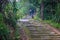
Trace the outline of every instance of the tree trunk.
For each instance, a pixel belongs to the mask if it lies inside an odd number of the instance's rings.
[[[40,14],[42,21],[44,18],[44,5],[42,1],[41,6],[41,14]]]

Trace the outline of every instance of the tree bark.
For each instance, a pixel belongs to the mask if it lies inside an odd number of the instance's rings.
[[[41,6],[41,12],[40,13],[42,14],[40,14],[42,21],[44,18],[44,5],[42,1]]]

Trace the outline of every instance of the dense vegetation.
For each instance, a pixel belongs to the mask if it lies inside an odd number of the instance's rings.
[[[37,17],[36,15],[37,19],[41,19],[40,18],[43,20],[48,21],[48,23],[53,24],[51,25],[58,27],[56,28],[60,28],[59,26],[60,24],[60,1],[58,0],[29,0],[31,4],[32,3],[36,8],[37,9],[38,8],[39,9],[38,12]]]
[[[19,34],[16,32],[18,29],[17,29],[18,26],[16,26],[16,21],[17,21],[17,18],[16,18],[16,12],[17,12],[17,10],[15,6],[16,5],[16,0],[15,0],[11,3],[10,1],[7,0],[0,0],[0,40],[13,40],[13,37],[14,37],[14,39],[17,39],[18,40],[17,38],[18,37],[17,35]],[[11,30],[9,30],[9,29],[13,28],[12,32],[14,30],[14,33],[12,34],[13,35],[13,37],[10,34],[11,34]],[[3,5],[3,6],[2,6]],[[14,35],[13,34],[14,34]],[[17,34],[17,35],[16,34]]]

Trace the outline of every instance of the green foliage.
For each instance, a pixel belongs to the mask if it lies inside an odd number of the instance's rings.
[[[0,39],[7,40],[9,36],[9,31],[5,24],[4,23],[0,23],[0,36],[2,36],[2,38]],[[6,36],[6,34],[7,34],[7,35]]]
[[[44,23],[47,23],[56,28],[60,29],[60,22],[59,24],[51,20],[44,20]]]
[[[3,16],[0,12],[0,23],[4,22],[3,21]]]
[[[52,20],[57,23],[59,23],[60,21],[60,10],[59,12],[60,8],[60,3],[56,2],[56,0],[50,0],[46,1],[48,0],[43,0],[44,6],[44,19],[47,20]]]
[[[5,8],[5,22],[10,25],[14,27],[15,29],[16,21],[16,15],[15,17],[16,13],[15,15],[13,10],[14,8],[11,3],[8,3]],[[7,22],[7,20],[8,20],[8,21]]]
[[[60,3],[57,3],[56,14],[55,19],[57,23],[60,23]]]
[[[25,14],[28,14],[29,10],[29,8],[30,4],[29,4],[28,0],[27,1],[25,0],[21,0],[21,1],[16,3],[17,7],[16,8],[18,9],[16,17],[17,17],[17,19],[22,18],[27,15]]]
[[[35,7],[40,7],[40,5],[42,1],[43,0],[29,0],[29,2],[33,4]]]
[[[2,40],[9,40],[9,31],[7,27],[4,23],[3,21],[4,19],[3,20],[3,16],[0,12],[0,36]],[[6,36],[6,34],[7,34],[7,35]]]
[[[20,39],[20,35],[19,28],[17,26],[14,34],[15,36],[15,40],[19,40]]]

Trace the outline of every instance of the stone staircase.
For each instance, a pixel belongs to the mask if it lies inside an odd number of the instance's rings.
[[[52,31],[44,26],[40,25],[41,26],[32,25],[34,24],[27,23],[26,27],[28,28],[30,32],[30,36],[32,40],[60,40],[60,35],[57,35],[54,31],[53,33],[53,29]]]
[[[23,22],[23,26],[24,24],[28,29],[30,33],[29,34],[29,38],[31,38],[31,40],[60,40],[60,35],[59,35],[54,32],[52,32],[54,31],[50,29],[45,26],[44,26],[41,24],[34,21],[35,22],[34,24],[32,20],[32,23],[31,21],[29,22]]]

